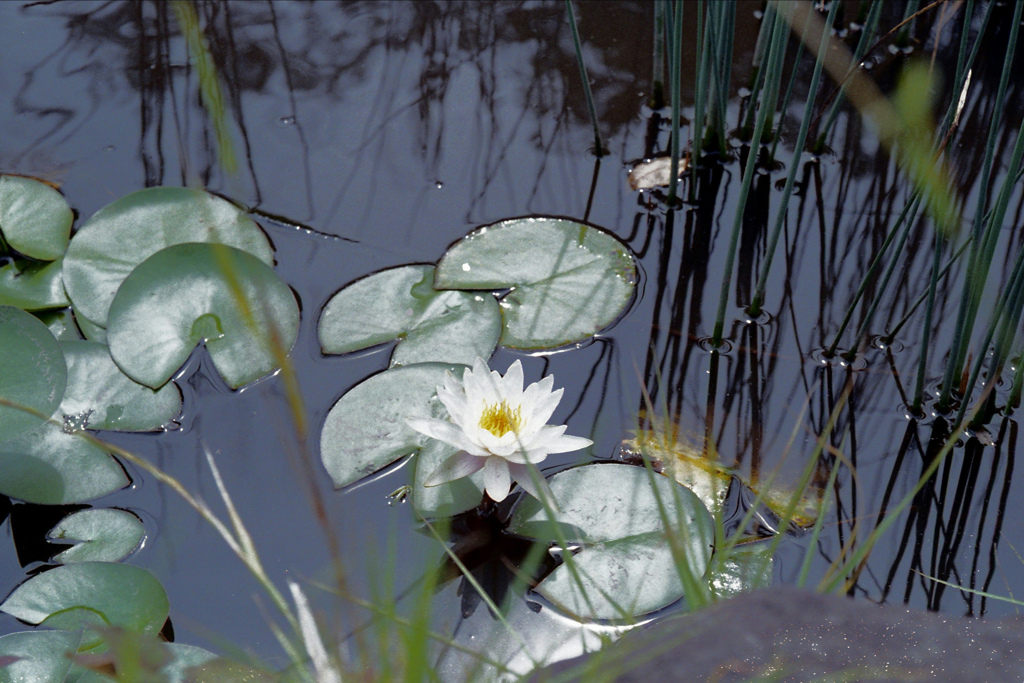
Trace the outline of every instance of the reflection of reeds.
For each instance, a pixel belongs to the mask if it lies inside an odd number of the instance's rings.
[[[703,422],[711,448],[754,470],[779,451],[771,442],[801,396],[810,396],[806,420],[814,434],[829,436],[825,453],[845,454],[820,483],[834,494],[833,513],[840,523],[819,520],[801,570],[801,581],[818,581],[818,553],[831,565],[825,585],[879,594],[871,568],[892,560],[871,550],[883,546],[909,551],[926,527],[937,557],[934,568],[915,564],[906,581],[929,575],[929,607],[941,608],[939,580],[972,585],[985,566],[983,540],[999,534],[995,501],[982,496],[977,462],[988,462],[987,433],[998,425],[997,453],[1016,432],[1005,425],[1024,387],[1018,332],[1024,301],[1024,263],[1018,237],[1007,240],[1006,226],[1021,171],[1019,120],[1007,121],[1010,64],[999,49],[998,87],[979,81],[982,42],[992,39],[994,6],[964,2],[953,15],[948,5],[899,6],[897,16],[881,2],[863,3],[862,32],[847,60],[830,66],[817,57],[840,41],[829,34],[839,2],[813,28],[805,4],[796,5],[788,20],[794,33],[803,31],[809,58],[792,66],[809,85],[782,193],[735,183],[740,200],[728,199],[725,214],[740,227],[716,254],[716,213],[724,207],[721,194],[696,181],[709,168],[695,163],[690,191],[694,207],[684,215],[648,215],[644,248],[656,244],[660,258],[652,273],[654,321],[644,382],[669,419],[688,424]],[[873,426],[898,391],[910,415],[953,408],[960,412],[928,451],[920,445],[914,420],[896,454],[865,471],[865,443],[873,460],[886,440]],[[894,90],[885,72],[875,76],[889,95],[867,92],[861,59],[884,65],[885,46],[930,29],[936,43],[931,62],[948,65],[948,81],[932,65],[906,69]],[[741,126],[747,167],[765,139],[776,149],[785,135],[785,111],[776,130],[769,121],[760,135]],[[838,186],[820,161],[800,159],[810,135],[818,152],[838,138],[837,152],[844,160]],[[727,272],[709,344],[707,316],[715,302],[703,297],[703,276],[710,267]],[[751,75],[751,105],[740,116],[756,123],[757,104],[771,89],[769,57]],[[879,125],[880,152],[869,158],[857,116],[848,115],[843,129],[844,102]],[[982,441],[967,439],[968,463],[945,457],[970,418]],[[694,151],[713,135],[704,119],[699,71],[694,122]],[[824,363],[784,376],[779,369],[793,367],[779,353],[807,357],[814,348]],[[958,231],[958,194],[978,202],[972,230]],[[967,525],[978,524],[969,576],[962,564]],[[1019,7],[1006,8],[1004,37],[1013,53]],[[886,491],[866,489],[851,474],[889,477]],[[821,71],[827,69],[839,86],[838,97],[817,91]],[[955,305],[973,315],[949,343]],[[903,340],[915,349],[909,382],[899,350]],[[947,369],[936,406],[930,384],[940,363]],[[946,26],[959,25],[950,50],[939,45],[938,33]],[[865,191],[851,181],[857,166],[875,174]],[[938,104],[938,125],[931,124],[931,91],[947,93]],[[701,47],[710,43],[703,12],[696,18]],[[770,55],[770,11],[762,25],[764,55]],[[730,305],[746,312],[751,321],[729,323]],[[908,475],[918,497],[896,495]],[[995,466],[984,490],[1004,487]],[[913,452],[923,461],[919,475],[907,474]],[[989,546],[988,584],[995,570],[995,545]],[[814,271],[800,272],[814,258],[819,291],[813,291]],[[784,275],[770,272],[777,252]],[[987,295],[992,303],[985,320],[980,303]],[[890,174],[892,159],[903,171],[903,179]],[[899,556],[892,565],[890,583],[901,565]],[[895,29],[880,28],[891,14]],[[750,268],[756,269],[756,286],[750,287]],[[901,541],[894,525],[907,524]],[[967,168],[986,170],[976,176],[963,172]],[[734,251],[740,265],[730,274]]]

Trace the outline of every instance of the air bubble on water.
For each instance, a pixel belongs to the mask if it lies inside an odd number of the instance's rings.
[[[277,119],[277,124],[281,126],[287,126],[295,124],[296,120],[295,116],[289,115],[287,116],[282,116]]]
[[[435,188],[438,189],[442,189],[443,187],[443,182],[441,181],[436,181],[434,184]]]

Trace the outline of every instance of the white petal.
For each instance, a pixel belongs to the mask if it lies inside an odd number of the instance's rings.
[[[474,456],[464,451],[460,451],[446,459],[426,477],[423,483],[427,487],[435,486],[468,476],[480,470],[485,464],[488,458]]]
[[[542,425],[546,424],[550,418],[560,401],[564,391],[563,387],[558,390],[545,395],[532,405],[532,413],[529,419],[530,423],[535,423]]]
[[[542,473],[533,465],[513,464],[509,464],[510,473],[514,481],[530,495],[540,500],[546,500],[553,506],[557,508],[552,491]]]
[[[552,375],[548,375],[538,382],[530,384],[524,392],[523,402],[529,405],[538,403],[547,395],[551,393],[554,379]]]
[[[472,423],[472,416],[468,406],[465,393],[460,386],[457,392],[450,390],[447,386],[437,388],[437,395],[446,409],[452,421],[464,428],[468,424]]]
[[[444,442],[457,448],[467,451],[471,454],[482,456],[488,453],[467,437],[466,433],[456,425],[446,420],[441,420],[430,418],[412,418],[407,420],[407,424],[414,430],[427,436]]]
[[[492,454],[504,457],[520,449],[518,436],[513,432],[508,432],[501,437],[497,437],[487,430],[481,429],[478,434],[481,446]]]
[[[552,452],[547,447],[547,445],[563,434],[567,429],[566,425],[543,425],[532,433],[524,436],[521,440],[522,445],[525,451],[542,450],[548,452]]]
[[[544,449],[549,453],[564,453],[576,451],[593,445],[593,441],[585,438],[568,435],[559,435],[544,444]]]
[[[492,456],[487,458],[483,470],[484,488],[489,497],[496,502],[500,502],[508,495],[511,484],[511,477],[508,464],[502,457]]]
[[[478,417],[487,403],[495,403],[496,392],[491,389],[491,381],[484,365],[482,372],[466,371],[463,377],[463,387],[466,397],[468,411]]]
[[[499,388],[500,394],[500,399],[508,401],[509,406],[519,405],[522,399],[523,393],[523,383],[524,379],[523,370],[521,362],[518,359],[510,365],[503,379]]]

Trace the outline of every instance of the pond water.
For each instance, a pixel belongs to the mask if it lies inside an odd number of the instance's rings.
[[[169,4],[144,2],[16,3],[0,5],[1,170],[56,182],[81,222],[105,205],[137,189],[161,185],[205,188],[250,208],[275,247],[276,271],[297,295],[303,316],[292,355],[308,426],[298,432],[280,375],[232,391],[200,349],[177,376],[185,407],[175,427],[159,434],[103,433],[103,437],[151,461],[221,511],[203,452],[212,452],[272,579],[314,585],[333,582],[332,551],[343,560],[350,593],[368,600],[397,595],[444,558],[438,542],[423,531],[410,506],[387,497],[409,478],[402,466],[336,492],[318,457],[320,427],[339,396],[388,365],[390,346],[343,356],[321,354],[315,326],[322,307],[343,285],[386,267],[436,262],[450,245],[478,226],[526,215],[563,216],[602,227],[627,243],[639,262],[638,296],[619,321],[589,342],[549,352],[525,353],[499,348],[490,365],[502,371],[521,358],[528,382],[552,373],[565,395],[552,421],[594,441],[590,450],[546,459],[545,473],[592,459],[623,459],[622,441],[669,423],[690,454],[712,443],[721,460],[754,488],[778,468],[775,487],[793,487],[837,403],[839,419],[828,439],[843,467],[827,489],[832,457],[823,458],[810,487],[830,504],[816,543],[808,530],[788,530],[773,559],[772,581],[796,583],[809,553],[809,585],[817,584],[855,534],[858,544],[910,489],[926,467],[933,417],[911,422],[907,406],[921,349],[922,309],[892,342],[881,341],[928,287],[933,226],[916,223],[889,293],[858,343],[853,334],[865,314],[861,305],[838,348],[858,352],[850,362],[825,357],[861,281],[912,192],[870,126],[847,104],[840,112],[821,157],[805,156],[766,289],[765,314],[752,319],[746,310],[763,264],[814,61],[808,54],[784,71],[799,77],[781,122],[780,167],[758,173],[742,220],[735,270],[728,289],[724,346],[715,352],[712,338],[743,169],[739,141],[730,141],[731,158],[708,161],[698,201],[671,212],[653,193],[630,190],[626,173],[635,161],[669,150],[667,122],[650,121],[653,2],[586,2],[576,9],[606,154],[599,162],[563,3],[373,3],[195,2],[224,89],[228,135],[223,144],[197,95],[200,85]],[[1021,591],[1022,491],[1013,478],[1020,435],[1013,415],[1001,416],[953,451],[915,501],[880,539],[849,592],[863,599],[979,616],[1009,614],[1017,608],[934,580],[1010,597]],[[221,652],[242,648],[273,667],[288,662],[267,624],[270,607],[258,584],[214,531],[175,495],[136,467],[125,465],[134,484],[92,505],[131,509],[144,520],[147,540],[128,561],[151,570],[168,590],[175,640]],[[953,176],[966,208],[998,191],[1020,123],[1021,70],[1015,70],[1004,101],[995,101],[1010,11],[997,9],[973,75],[960,128],[952,138]],[[6,593],[40,569],[55,547],[29,547],[64,514],[15,503],[0,561],[0,591]],[[761,16],[758,3],[738,5],[726,128],[740,128]],[[472,648],[501,630],[485,607],[463,617],[464,602],[452,580],[433,599],[433,628]],[[937,388],[957,315],[962,267],[957,264],[938,289],[926,386]],[[936,59],[951,83],[962,18],[943,25],[933,12],[912,24],[910,55]],[[540,642],[577,631],[572,620],[547,607],[518,610],[510,620]],[[990,278],[1006,281],[1019,247],[1020,185],[1012,193]],[[363,610],[311,587],[308,593],[327,622],[343,635],[366,618]],[[687,3],[682,54],[683,114],[693,117],[696,13]],[[996,135],[997,173],[985,188],[977,179],[990,119],[1000,109],[1007,115]],[[872,73],[888,93],[906,57],[884,44],[872,53]],[[754,497],[738,486],[724,502],[725,527],[736,527]],[[438,667],[446,677],[461,678],[472,660],[455,652]],[[533,643],[534,657],[572,656],[581,645],[571,638],[558,654]],[[901,21],[902,5],[883,11],[882,33]],[[856,2],[839,22],[855,41]],[[0,633],[25,630],[15,618],[0,613]],[[777,520],[766,510],[753,525],[767,535]],[[225,149],[232,149],[238,168],[225,169]],[[982,310],[996,299],[987,289]]]

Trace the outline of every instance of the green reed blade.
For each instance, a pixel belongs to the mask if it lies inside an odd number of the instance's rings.
[[[823,67],[823,60],[817,58],[808,89],[803,118],[794,147],[793,155],[773,227],[758,278],[753,299],[748,310],[753,317],[760,315],[764,299],[768,276],[776,248],[781,235],[788,209],[788,205],[800,166],[800,160],[804,150],[812,116],[815,96],[817,92]],[[829,28],[833,25],[839,3],[832,3],[821,38],[819,54],[825,51],[829,38]],[[802,30],[806,33],[809,27],[810,12]],[[794,67],[794,77],[798,70]],[[776,135],[776,145],[779,139]]]
[[[594,154],[599,157],[606,153],[602,145],[595,105],[583,56],[572,0],[565,0],[566,9],[571,31],[577,62],[594,133]]]
[[[724,328],[724,322],[737,247],[747,200],[760,153],[760,142],[766,123],[773,112],[781,75],[788,35],[788,28],[783,13],[791,10],[790,2],[768,7],[774,23],[771,44],[766,87],[764,91],[764,97],[760,103],[757,119],[743,175],[741,188],[737,203],[723,275],[718,307],[712,340],[713,347],[721,346]],[[764,19],[768,20],[769,12]]]
[[[696,199],[697,184],[696,180],[698,176],[697,169],[700,163],[703,147],[707,100],[706,96],[710,75],[710,39],[706,17],[706,0],[698,0],[697,7],[697,32],[699,43],[696,59],[696,88],[694,108],[694,118],[691,130],[692,165],[694,170],[689,189],[689,197],[691,202]]]
[[[882,0],[873,0],[863,27],[859,41],[853,53],[852,68],[856,70],[876,32],[883,4]],[[840,81],[840,90],[833,102],[824,126],[818,132],[814,150],[819,154],[824,148],[826,139],[839,114],[839,110],[844,99],[847,85],[847,81]]]
[[[679,166],[681,150],[680,129],[681,103],[682,96],[681,87],[681,57],[683,6],[682,0],[675,0],[672,15],[672,30],[670,42],[671,48],[670,74],[671,84],[671,149],[670,178],[668,192],[668,202],[670,206],[675,203],[678,184]]]
[[[652,88],[649,106],[652,110],[659,110],[664,107],[665,98],[664,94],[665,34],[666,29],[665,20],[667,0],[655,0],[654,9],[654,40],[652,72]]]
[[[964,289],[958,312],[951,349],[942,382],[939,407],[945,409],[949,407],[954,378],[963,366],[983,288],[988,276],[988,272],[995,246],[995,238],[1000,230],[1006,207],[994,212],[988,221],[984,220],[989,183],[993,170],[995,147],[1002,118],[1002,109],[997,107],[990,123],[984,159],[982,163],[971,250]],[[1011,70],[1023,7],[1021,3],[1014,3],[1014,18],[1011,23],[1006,55],[995,101],[1003,103]],[[1007,181],[1015,175],[1020,167],[1020,152],[1024,152],[1021,145],[1024,140],[1024,127],[1019,132],[1010,168],[1000,193],[997,205],[1009,200],[1009,190]]]

